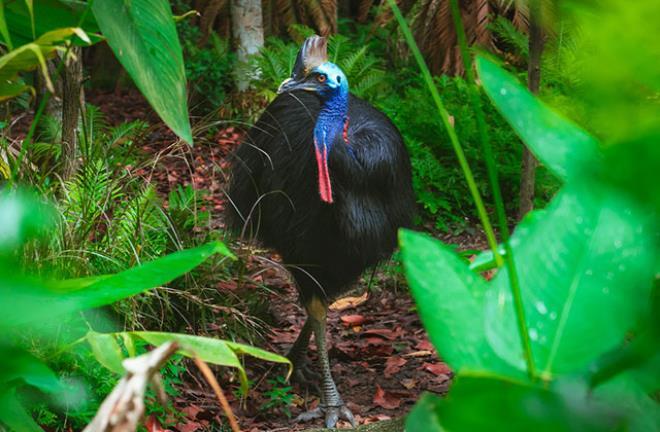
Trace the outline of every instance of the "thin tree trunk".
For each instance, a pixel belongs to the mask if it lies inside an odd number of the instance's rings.
[[[222,10],[226,3],[226,0],[211,0],[206,7],[205,7],[200,19],[201,36],[198,44],[200,47],[205,45],[209,38],[213,28],[213,24],[217,17],[219,12]]]
[[[528,88],[533,93],[538,93],[541,75],[541,57],[544,43],[541,25],[541,0],[531,0],[529,4],[529,50],[528,73]],[[526,146],[523,147],[520,188],[520,204],[518,218],[522,219],[527,213],[533,209],[533,201],[535,193],[535,175],[538,162]]]
[[[62,178],[66,180],[72,177],[78,169],[78,126],[82,100],[81,88],[83,76],[82,61],[82,51],[80,47],[72,47],[70,53],[70,58],[66,60],[62,81]]]
[[[264,43],[263,22],[261,0],[232,0],[231,7],[231,11],[233,35],[236,42],[237,50],[237,68],[235,71],[235,77],[238,90],[243,91],[247,90],[249,86],[250,80],[256,78],[256,71],[248,71],[245,66],[250,55],[256,54],[262,48]]]

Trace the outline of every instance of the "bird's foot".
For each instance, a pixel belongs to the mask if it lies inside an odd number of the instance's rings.
[[[299,362],[294,362],[293,366],[292,381],[302,385],[302,386],[320,393],[320,388],[319,384],[321,381],[320,375],[311,368],[307,361],[297,361]]]
[[[325,417],[325,422],[326,428],[334,428],[340,418],[349,422],[353,428],[356,424],[355,419],[351,411],[343,404],[338,406],[330,406],[320,405],[314,409],[301,414],[293,421],[298,422],[306,422],[315,419]]]

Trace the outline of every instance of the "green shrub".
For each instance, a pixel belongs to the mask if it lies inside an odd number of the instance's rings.
[[[232,71],[235,60],[235,55],[230,49],[229,42],[213,32],[204,46],[199,46],[199,41],[201,34],[200,28],[190,24],[186,19],[177,24],[179,35],[181,41],[188,84],[192,110],[203,114],[217,109],[226,101],[226,97],[232,86]]]
[[[466,225],[466,219],[472,219],[475,215],[469,192],[458,165],[447,134],[437,117],[433,102],[419,80],[399,78],[400,85],[392,87],[389,96],[376,103],[398,127],[403,136],[410,155],[413,171],[413,182],[418,202],[423,210],[422,217],[433,221],[437,229],[445,230]],[[467,85],[461,77],[435,77],[435,82],[448,110],[454,118],[454,127],[464,147],[465,153],[473,168],[480,192],[489,203],[490,196],[483,154],[480,149],[475,117],[468,103]],[[516,209],[520,167],[521,143],[512,130],[490,104],[484,103],[488,125],[508,208],[511,213]]]

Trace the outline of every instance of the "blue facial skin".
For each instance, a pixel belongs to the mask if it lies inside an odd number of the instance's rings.
[[[347,120],[349,92],[348,81],[342,70],[336,64],[329,62],[325,62],[311,71],[326,78],[323,82],[319,81],[317,91],[323,100],[323,104],[314,129],[314,137],[317,150],[322,153],[329,154],[333,144],[338,134],[342,134]]]

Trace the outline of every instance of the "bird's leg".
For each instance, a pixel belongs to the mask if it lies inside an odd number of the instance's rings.
[[[315,409],[298,416],[297,421],[304,421],[325,416],[326,428],[333,428],[340,418],[345,419],[355,426],[355,421],[353,415],[345,405],[339,393],[332,377],[327,350],[325,334],[326,328],[327,305],[318,298],[313,298],[306,306],[308,313],[308,321],[314,334],[315,339],[318,351],[319,363],[319,367],[321,374],[321,404]]]
[[[308,318],[302,328],[296,340],[288,352],[287,357],[293,364],[293,380],[313,389],[320,391],[318,383],[320,379],[319,375],[310,368],[307,353],[309,343],[312,332],[311,320]]]

